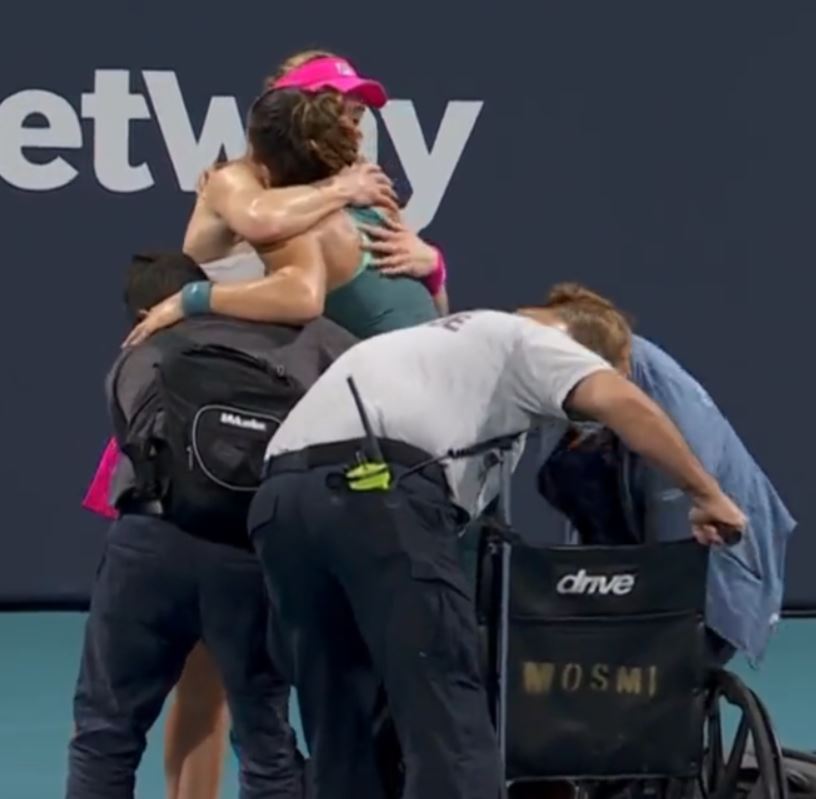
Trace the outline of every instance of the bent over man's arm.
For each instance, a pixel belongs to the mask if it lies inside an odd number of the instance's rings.
[[[747,520],[740,510],[721,490],[716,480],[707,473],[691,450],[675,425],[664,412],[635,385],[613,371],[602,371],[593,374],[579,382],[572,391],[564,404],[565,410],[575,412],[600,422],[613,431],[629,449],[647,459],[670,475],[690,497],[694,505],[691,516],[692,528],[696,537],[703,542],[721,541],[720,530],[743,531]]]
[[[717,483],[703,468],[675,425],[662,410],[637,387],[619,374],[611,370],[596,373],[580,381],[570,393],[564,404],[566,412],[590,418],[603,424],[617,434],[627,447],[645,457],[677,480],[681,488],[692,496],[709,494],[718,490]]]
[[[720,531],[744,530],[746,522],[744,514],[722,491],[715,479],[707,473],[690,449],[677,428],[665,413],[637,387],[610,367],[607,363],[560,331],[525,319],[513,359],[516,388],[531,414],[544,417],[576,415],[600,422],[618,435],[625,445],[668,473],[689,495],[694,505],[691,516],[692,528],[696,537],[703,542],[720,541]]]

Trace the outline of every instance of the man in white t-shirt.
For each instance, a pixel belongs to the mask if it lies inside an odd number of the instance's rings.
[[[288,416],[268,446],[268,477],[250,509],[250,530],[280,614],[281,629],[293,657],[291,678],[297,687],[308,744],[314,760],[318,797],[382,796],[370,725],[378,685],[384,685],[407,770],[404,799],[497,799],[502,781],[497,749],[480,674],[472,597],[458,561],[457,535],[464,517],[477,515],[498,492],[499,478],[494,452],[433,462],[455,451],[502,436],[519,434],[518,456],[525,432],[536,427],[553,448],[565,431],[569,415],[598,420],[615,432],[629,447],[669,473],[693,498],[692,526],[700,541],[719,540],[718,529],[744,527],[744,516],[699,464],[670,420],[653,402],[600,358],[557,329],[519,315],[477,310],[373,338],[355,346],[335,362]],[[387,478],[377,468],[371,447],[364,444],[364,425],[346,380],[352,377],[389,471]]]

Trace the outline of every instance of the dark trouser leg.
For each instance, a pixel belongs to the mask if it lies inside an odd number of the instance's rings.
[[[216,544],[202,542],[202,564],[200,598],[202,637],[217,663],[224,682],[240,763],[240,799],[299,799],[302,795],[302,761],[296,750],[294,734],[288,722],[289,685],[271,659],[267,644],[269,606],[260,565],[255,554]]]
[[[500,794],[501,779],[497,747],[481,676],[473,599],[460,569],[456,526],[453,513],[438,489],[420,478],[408,479],[405,486],[387,497],[372,495],[347,498],[347,522],[330,555],[353,607],[355,618],[372,655],[378,675],[383,678],[406,766],[405,799],[496,799]]]
[[[385,494],[374,492],[355,494],[341,485],[329,489],[326,478],[335,470],[324,469],[278,479],[263,501],[269,504],[264,513],[258,504],[253,514],[261,529],[256,531],[264,565],[281,594],[282,618],[291,624],[290,611],[298,593],[313,595],[313,585],[304,583],[303,574],[293,575],[301,562],[328,584],[333,575],[348,598],[354,620],[371,655],[376,676],[384,682],[407,768],[405,799],[496,799],[500,794],[501,778],[497,748],[478,662],[474,607],[459,566],[453,510],[441,489],[418,476],[408,478],[400,488]],[[337,702],[338,677],[304,697],[303,666],[298,666],[298,689],[304,704]],[[290,631],[296,640],[323,622],[322,635],[330,632],[321,611],[326,602],[309,610],[317,620],[301,609],[298,626]],[[270,549],[267,543],[284,535],[286,544]],[[323,768],[314,751],[318,773]],[[344,669],[351,672],[354,664],[346,662]]]
[[[329,584],[309,595],[311,609],[304,607],[304,618],[311,618],[316,622],[302,627],[296,637],[296,653],[299,684],[298,692],[304,730],[314,764],[313,776],[317,797],[335,799],[349,796],[383,797],[384,793],[373,734],[377,682],[372,671],[370,658],[356,628],[346,598],[336,585]]]
[[[69,749],[68,799],[130,799],[134,794],[135,773],[145,746],[145,737],[182,670],[187,655],[199,637],[195,574],[196,564],[190,553],[191,540],[172,526],[150,517],[125,516],[111,526],[104,558],[94,588],[74,702],[75,733]]]
[[[290,648],[292,672],[298,695],[305,735],[313,767],[314,796],[320,799],[380,799],[382,795],[381,778],[377,768],[372,730],[377,687],[367,650],[361,640],[345,596],[334,579],[320,566],[309,534],[295,510],[292,494],[297,490],[289,475],[275,478],[262,488],[255,500],[252,514],[254,539],[275,604],[279,606],[279,636]]]

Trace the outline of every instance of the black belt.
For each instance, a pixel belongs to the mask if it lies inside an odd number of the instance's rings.
[[[252,551],[252,547],[243,525],[239,528],[233,527],[224,530],[200,529],[180,525],[166,513],[160,500],[147,500],[123,499],[118,503],[117,508],[122,516],[132,515],[143,516],[165,520],[184,533],[200,540],[228,546],[246,551]]]
[[[264,465],[264,478],[277,474],[289,472],[301,472],[330,465],[345,466],[353,465],[364,451],[365,442],[362,438],[317,445],[271,457]],[[420,472],[426,478],[439,483],[447,489],[447,483],[444,471],[437,458],[423,450],[403,442],[387,439],[377,439],[385,461],[391,465],[396,465]]]

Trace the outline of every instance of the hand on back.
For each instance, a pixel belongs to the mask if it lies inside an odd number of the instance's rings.
[[[407,276],[419,279],[425,278],[436,269],[439,255],[435,247],[426,243],[400,220],[384,215],[382,225],[360,225],[360,229],[368,235],[369,239],[363,247],[374,254],[372,265],[386,275],[393,276]]]

